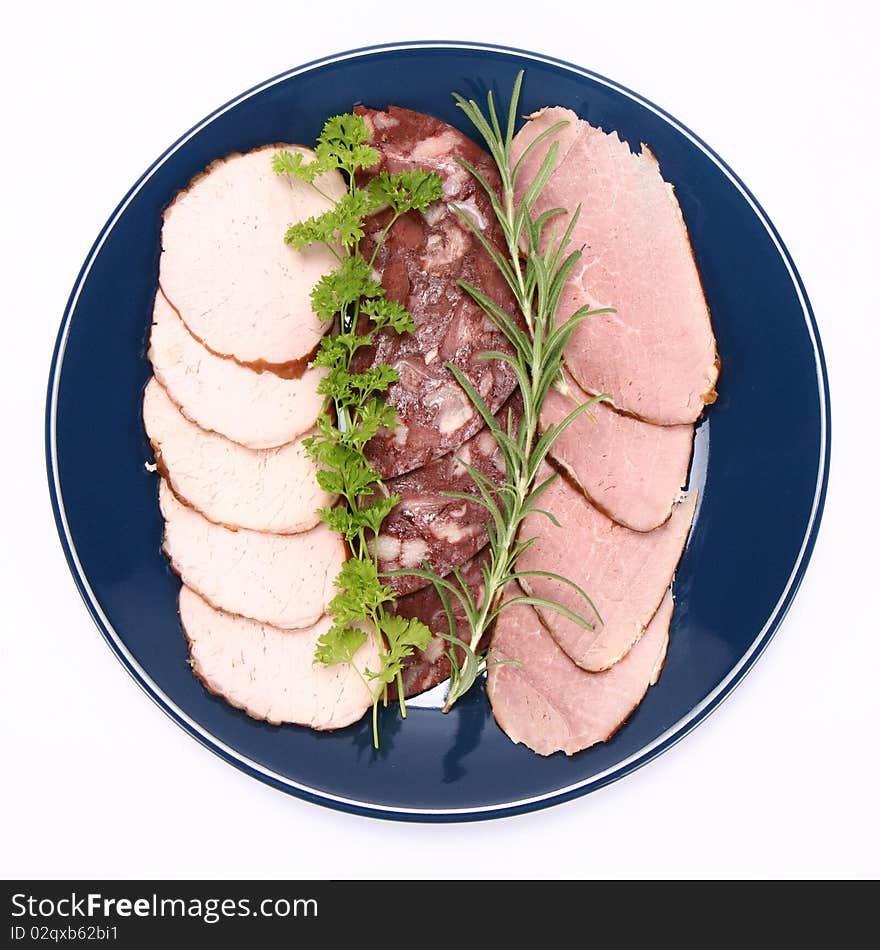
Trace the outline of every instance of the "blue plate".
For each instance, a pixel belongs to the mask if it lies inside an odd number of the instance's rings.
[[[465,820],[513,814],[583,795],[629,773],[672,745],[711,712],[743,677],[776,631],[798,587],[814,544],[826,490],[829,460],[828,387],[817,329],[801,281],[774,227],[733,171],[688,129],[642,97],[586,70],[531,53],[468,43],[413,43],[356,51],[308,64],[270,80],[222,107],[171,146],[131,189],[102,230],[77,279],[59,332],[49,383],[46,436],[49,487],[62,544],[81,594],[111,648],[149,696],[192,736],[240,769],[288,793],[346,811],[409,820]],[[677,603],[666,670],[629,722],[610,742],[570,757],[542,758],[510,742],[494,723],[483,691],[475,690],[446,717],[432,709],[414,708],[405,724],[386,711],[381,752],[372,752],[367,722],[330,735],[257,723],[205,691],[190,671],[176,612],[177,582],[161,553],[155,478],[143,469],[151,454],[140,423],[141,394],[150,373],[144,354],[158,267],[161,212],[174,193],[215,158],[273,141],[312,142],[328,115],[350,110],[355,101],[382,107],[393,102],[436,115],[472,134],[449,96],[453,89],[482,101],[490,88],[505,102],[518,69],[526,68],[523,114],[546,104],[566,105],[594,124],[618,131],[632,146],[648,142],[681,202],[713,318],[723,365],[718,399],[699,431],[700,461],[691,476],[705,482],[699,513],[676,582]]]

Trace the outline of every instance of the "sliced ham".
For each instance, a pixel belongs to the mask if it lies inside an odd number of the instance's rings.
[[[463,389],[455,381],[445,364],[452,363],[472,382],[494,413],[515,388],[515,378],[505,362],[479,358],[487,350],[510,352],[506,338],[457,283],[463,279],[478,287],[512,315],[517,313],[513,296],[485,249],[452,208],[457,206],[474,221],[491,246],[501,247],[502,236],[488,198],[477,183],[456,161],[456,156],[470,161],[491,183],[498,184],[497,170],[489,156],[460,132],[435,117],[392,106],[387,112],[357,108],[373,130],[372,145],[380,152],[381,162],[366,175],[420,168],[438,173],[443,182],[443,198],[422,214],[412,212],[397,221],[376,257],[375,265],[388,298],[404,303],[416,322],[416,333],[400,335],[388,329],[378,333],[375,344],[357,355],[358,370],[383,362],[396,367],[400,379],[390,387],[387,399],[396,408],[401,425],[374,438],[368,447],[369,460],[385,479],[409,471],[457,448],[480,429],[484,423]],[[388,221],[388,211],[369,219],[362,249],[369,254]]]
[[[324,397],[318,394],[317,387],[327,372],[319,368],[309,368],[298,378],[283,378],[271,372],[258,372],[212,354],[190,334],[160,290],[156,295],[148,355],[156,377],[186,417],[204,429],[218,433],[244,446],[255,449],[276,447],[292,441],[312,427],[323,407]]]
[[[334,497],[318,487],[316,479],[317,466],[309,457],[301,439],[274,449],[254,450],[202,429],[184,416],[154,377],[144,391],[143,416],[146,431],[152,445],[158,467],[176,494],[212,522],[232,527],[284,534],[300,532],[314,527],[319,521],[317,508],[332,504]]]
[[[554,527],[543,515],[529,515],[521,528],[521,539],[537,539],[521,556],[516,567],[521,571],[540,570],[556,573],[577,583],[592,598],[604,623],[600,623],[576,591],[556,580],[533,576],[522,581],[530,594],[562,604],[593,623],[593,630],[586,629],[553,609],[539,608],[540,617],[561,648],[579,666],[590,671],[603,671],[618,662],[640,638],[670,584],[688,536],[696,504],[695,492],[676,506],[667,522],[649,533],[638,533],[615,523],[587,502],[582,493],[559,477],[541,498],[541,505],[555,515],[562,527]],[[538,478],[551,474],[545,465]]]
[[[512,155],[515,164],[521,161],[517,174],[518,180],[524,188],[534,179],[552,144],[556,143],[555,167],[561,165],[578,139],[579,132],[577,123],[570,121],[568,111],[555,108],[544,108],[528,117],[527,141],[518,136],[514,139]],[[531,142],[536,143],[525,156],[523,153]],[[561,123],[561,127],[550,133],[553,126]]]
[[[413,472],[388,480],[385,484],[389,493],[400,495],[401,500],[384,521],[376,545],[381,570],[388,571],[421,567],[425,561],[442,577],[464,563],[486,544],[489,513],[479,503],[443,495],[448,491],[456,491],[478,496],[478,490],[472,477],[461,462],[466,463],[496,484],[503,484],[505,471],[503,456],[492,433],[485,427],[458,449]],[[408,574],[389,578],[388,583],[401,595],[429,585],[428,581]]]
[[[488,697],[498,724],[511,739],[545,756],[561,751],[569,755],[611,738],[639,704],[650,686],[657,681],[665,658],[673,607],[672,594],[667,592],[643,636],[621,661],[605,672],[588,672],[575,665],[547,633],[531,606],[518,604],[505,608],[499,616],[492,645],[492,660],[497,661],[516,661],[495,663],[489,668],[487,686]]]
[[[331,622],[326,616],[313,626],[299,630],[284,630],[215,609],[190,588],[184,586],[180,591],[179,606],[181,622],[190,647],[190,659],[193,671],[209,690],[254,718],[276,724],[293,723],[321,730],[337,729],[358,721],[372,704],[372,697],[361,676],[365,667],[378,669],[377,649],[369,640],[354,657],[358,671],[346,664],[323,666],[313,662],[317,640],[330,628]]]
[[[290,224],[319,215],[333,205],[310,185],[273,172],[272,157],[280,149],[302,154],[307,162],[314,158],[312,151],[295,146],[271,145],[216,161],[179,193],[164,213],[159,274],[160,286],[191,332],[213,352],[264,369],[296,372],[316,347],[327,327],[311,310],[310,293],[316,282],[336,265],[332,252],[319,244],[299,252],[282,241]],[[347,190],[341,174],[335,171],[320,177],[315,184],[336,200]]]
[[[717,353],[709,315],[681,210],[671,185],[663,180],[656,158],[645,145],[637,155],[614,133],[608,134],[580,119],[568,109],[546,108],[529,119],[514,141],[514,162],[541,129],[558,120],[568,120],[562,157],[534,209],[536,214],[555,207],[573,209],[580,204],[582,212],[572,235],[572,246],[585,250],[563,293],[559,313],[563,320],[585,304],[591,308],[614,307],[617,312],[591,317],[576,330],[565,356],[569,369],[582,388],[591,393],[609,392],[616,406],[647,421],[665,425],[692,423],[714,398],[718,372]],[[534,148],[535,162],[549,147],[552,136]],[[529,176],[521,175],[516,185],[520,193],[530,184]],[[578,134],[570,141],[573,128]]]
[[[656,426],[616,412],[602,401],[582,414],[562,433],[551,450],[551,455],[575,481],[593,505],[620,524],[638,531],[651,531],[667,519],[687,479],[694,432],[694,425]],[[573,381],[567,380],[567,394],[552,388],[547,394],[541,416],[541,428],[560,423],[574,409],[590,398]]]
[[[341,537],[323,524],[303,533],[291,535],[268,534],[244,529],[234,530],[212,523],[177,499],[166,481],[161,479],[159,496],[161,512],[166,521],[163,548],[175,571],[186,584],[217,608],[287,629],[310,627],[319,620],[334,593],[333,583],[345,559],[345,550]]]

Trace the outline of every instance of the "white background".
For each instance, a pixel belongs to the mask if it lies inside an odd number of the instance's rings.
[[[702,3],[506,4],[502,16],[458,0],[349,3],[151,3],[16,4],[4,14],[2,149],[2,323],[3,514],[0,696],[3,718],[2,840],[0,870],[4,877],[387,877],[391,876],[544,877],[873,876],[880,874],[878,823],[878,639],[877,518],[878,233],[877,7],[872,3]],[[241,774],[195,743],[144,696],[107,649],[75,592],[53,525],[43,463],[44,393],[52,346],[69,290],[96,234],[126,189],[168,144],[205,114],[253,84],[309,59],[366,44],[425,38],[473,39],[531,48],[584,65],[643,93],[693,128],[740,173],[778,227],[801,272],[818,319],[831,374],[834,459],[824,522],[808,575],[784,626],[754,670],[723,706],[677,747],[632,776],[584,799],[524,817],[460,826],[407,825],[348,816],[287,797]]]

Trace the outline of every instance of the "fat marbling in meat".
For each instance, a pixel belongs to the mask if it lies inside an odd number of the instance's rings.
[[[401,597],[396,601],[395,610],[399,616],[419,619],[429,627],[434,636],[425,649],[417,651],[404,661],[403,679],[406,697],[417,695],[445,681],[450,676],[450,663],[447,653],[451,645],[442,635],[450,632],[448,620],[444,606],[434,586],[429,586]],[[484,588],[482,570],[489,562],[489,549],[485,548],[460,568],[460,575],[478,606],[482,599]],[[470,641],[471,631],[460,602],[454,595],[450,595],[450,605],[456,625],[454,635],[466,642]],[[463,661],[464,655],[462,649],[457,647],[459,662]]]
[[[380,153],[381,161],[368,175],[419,168],[436,172],[443,181],[443,198],[422,214],[411,212],[396,222],[374,262],[387,296],[407,306],[417,325],[416,333],[399,335],[388,329],[379,332],[375,344],[358,356],[358,369],[382,362],[397,368],[400,379],[389,388],[388,401],[396,407],[401,425],[375,438],[368,447],[368,458],[384,478],[417,468],[459,446],[484,425],[480,415],[444,365],[452,362],[468,377],[494,413],[515,388],[515,378],[505,362],[479,359],[488,350],[510,352],[506,338],[470,297],[457,284],[462,279],[476,286],[512,315],[517,313],[513,296],[486,251],[453,209],[453,204],[471,218],[491,245],[502,247],[502,236],[488,199],[475,180],[454,159],[459,156],[469,161],[494,185],[499,181],[491,158],[455,128],[431,116],[392,106],[387,112],[358,108],[373,130],[372,144]],[[389,211],[370,218],[362,247],[369,254],[388,219]]]
[[[503,484],[505,473],[503,456],[491,431],[485,427],[456,450],[416,470],[388,480],[385,485],[389,493],[400,495],[401,500],[384,521],[376,545],[380,568],[385,571],[419,568],[426,562],[442,577],[464,563],[486,544],[489,514],[483,506],[475,501],[443,495],[450,490],[477,496],[478,490],[473,478],[462,463],[466,463],[495,484]],[[389,578],[389,584],[401,595],[426,586],[430,582],[410,574]]]

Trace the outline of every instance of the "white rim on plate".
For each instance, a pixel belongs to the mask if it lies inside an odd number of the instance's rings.
[[[646,99],[612,81],[586,70],[553,58],[499,46],[451,42],[397,43],[356,50],[312,62],[266,81],[223,106],[177,141],[144,175],[109,220],[85,263],[70,299],[59,336],[52,367],[48,412],[48,441],[50,474],[60,527],[70,561],[87,604],[132,676],[157,704],[207,746],[248,771],[264,776],[271,782],[330,805],[391,816],[455,817],[487,815],[497,812],[513,812],[567,797],[591,786],[602,785],[611,775],[627,773],[637,763],[646,764],[659,749],[683,737],[725,693],[766,642],[785,609],[811,544],[825,486],[828,427],[824,369],[809,306],[788,253],[760,206],[725,163],[690,131]],[[496,804],[450,808],[417,808],[383,804],[344,797],[300,783],[264,766],[223,742],[180,709],[157,685],[131,654],[103,611],[81,566],[70,531],[61,491],[57,454],[57,410],[60,374],[72,319],[83,287],[96,258],[114,226],[144,185],[184,144],[225,113],[255,95],[293,77],[330,64],[382,52],[420,49],[461,49],[505,54],[518,59],[548,64],[592,80],[623,95],[657,115],[708,157],[739,191],[769,235],[785,265],[800,304],[815,356],[820,406],[820,450],[815,492],[807,529],[791,574],[768,620],[742,658],[719,685],[696,706],[652,742],[617,764],[584,780],[536,796]]]

